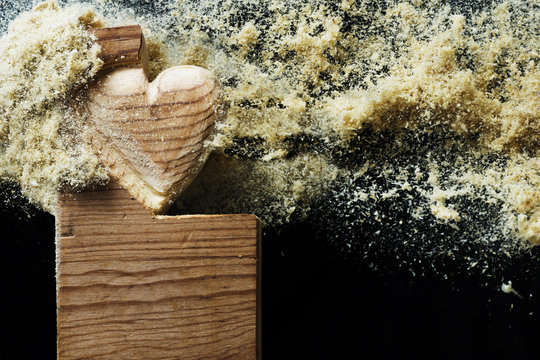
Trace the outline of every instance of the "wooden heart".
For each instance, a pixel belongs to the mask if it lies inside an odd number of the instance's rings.
[[[103,74],[89,91],[89,116],[93,126],[92,145],[103,164],[109,167],[111,176],[115,179],[136,198],[154,213],[163,213],[180,193],[188,186],[203,166],[209,154],[209,149],[206,142],[213,133],[216,117],[222,116],[220,92],[216,81],[210,71],[194,66],[179,66],[165,70],[150,84],[142,68],[122,68]]]

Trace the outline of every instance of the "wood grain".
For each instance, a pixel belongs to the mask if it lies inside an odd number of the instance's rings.
[[[102,72],[88,91],[88,116],[91,129],[88,133],[90,142],[102,163],[110,169],[109,174],[151,211],[155,213],[164,213],[170,205],[192,182],[203,166],[211,150],[208,144],[214,132],[214,123],[225,115],[222,107],[221,94],[217,81],[211,72],[200,67],[185,65],[166,69],[151,84],[142,68],[119,67],[112,70]]]
[[[99,55],[103,62],[102,70],[108,70],[117,67],[142,67],[148,76],[148,53],[141,27],[138,25],[132,25],[126,26],[98,29],[92,30],[96,39],[96,43],[100,45],[101,51]]]
[[[260,223],[254,215],[215,215],[153,216],[125,190],[113,182],[104,188],[86,192],[60,195],[57,217],[57,290],[58,356],[59,360],[76,359],[254,359],[260,357],[260,317],[258,313],[260,265]]]

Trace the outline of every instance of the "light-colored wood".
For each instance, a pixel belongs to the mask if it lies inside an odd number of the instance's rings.
[[[89,100],[88,111],[91,128],[89,139],[101,162],[110,168],[110,175],[151,211],[157,214],[165,212],[172,203],[193,180],[204,164],[210,151],[208,144],[213,134],[214,124],[224,113],[221,103],[221,91],[211,71],[195,66],[178,66],[165,70],[150,84],[144,70],[144,57],[135,55],[136,41],[137,36],[144,42],[141,34],[128,27],[128,33],[122,38],[117,31],[104,31],[95,35],[101,39],[102,52],[111,52],[103,58],[117,58],[119,53],[128,52],[129,64],[143,63],[142,67],[131,67],[123,66],[102,72],[89,90]],[[131,51],[120,48],[123,43],[129,43],[128,47]],[[110,32],[117,34],[109,37]]]
[[[180,66],[165,70],[150,84],[141,68],[120,68],[102,75],[89,92],[89,113],[93,131],[91,141],[103,164],[109,167],[111,176],[154,213],[163,213],[178,196],[191,182],[201,169],[207,158],[210,150],[206,143],[213,133],[215,119],[220,113],[220,93],[215,80],[209,71],[195,66]]]
[[[219,215],[151,216],[146,209],[115,183],[103,189],[74,194],[62,194],[59,199],[57,219],[57,260],[58,356],[59,360],[80,359],[253,359],[260,357],[260,327],[258,281],[260,274],[260,223],[254,215]]]

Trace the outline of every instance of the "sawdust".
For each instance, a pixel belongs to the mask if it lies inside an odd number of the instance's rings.
[[[257,162],[273,172],[264,161],[270,156],[278,167],[306,151],[333,168],[344,153],[356,153],[352,149],[365,133],[391,131],[396,133],[441,131],[466,139],[467,151],[477,157],[487,154],[511,159],[490,164],[491,173],[463,162],[452,164],[454,182],[441,188],[437,176],[429,176],[421,193],[433,217],[455,226],[476,209],[458,209],[451,201],[459,197],[475,198],[489,190],[491,200],[497,199],[504,220],[499,230],[501,234],[538,243],[538,158],[540,139],[538,50],[539,46],[537,13],[525,3],[505,2],[483,10],[464,15],[436,1],[412,3],[338,1],[334,2],[300,2],[297,6],[287,2],[220,1],[216,6],[205,2],[195,5],[181,2],[177,13],[182,42],[176,49],[179,64],[193,62],[210,68],[220,76],[230,103],[229,116],[223,124],[215,146],[225,154]],[[315,183],[320,190],[331,186],[334,181],[345,181],[355,174],[356,168],[350,164],[337,167],[338,177],[309,178],[302,185],[306,194],[319,195],[311,190]],[[378,162],[379,174],[397,182],[396,188],[379,190],[376,198],[387,196],[411,187],[407,177],[398,179],[399,168],[384,169],[385,163]],[[433,151],[446,152],[449,144],[427,144]],[[263,219],[273,222],[289,212],[277,211]],[[431,161],[423,171],[434,173],[441,164]],[[414,150],[398,142],[394,144],[402,153]],[[494,174],[506,174],[504,186]],[[223,188],[218,175],[212,187]],[[254,204],[252,211],[263,213],[264,209]],[[464,172],[476,179],[474,187],[466,176]],[[528,173],[521,178],[509,174]],[[237,181],[252,177],[241,175]],[[251,195],[265,196],[252,190]],[[215,174],[225,169],[215,167]],[[229,202],[237,199],[222,197]],[[346,204],[334,203],[337,208]]]
[[[93,39],[88,29],[102,25],[94,13],[79,7],[59,8],[52,0],[39,5],[13,22],[7,34],[0,39],[0,55],[3,60],[0,64],[0,178],[18,183],[23,193],[32,202],[50,212],[55,212],[56,194],[61,186],[79,187],[94,181],[102,181],[107,178],[105,172],[88,146],[79,140],[84,126],[76,120],[69,106],[69,98],[76,89],[86,84],[99,69],[101,62],[98,58],[99,47],[93,44]]]
[[[271,227],[307,218],[316,204],[337,209],[347,217],[340,226],[351,228],[370,219],[385,225],[384,213],[371,207],[392,201],[415,221],[440,222],[452,229],[468,228],[470,242],[497,238],[513,244],[519,239],[538,244],[540,221],[540,121],[539,26],[537,5],[524,1],[498,2],[483,8],[468,7],[454,8],[441,1],[274,1],[161,1],[131,9],[106,0],[93,3],[110,25],[141,23],[151,46],[153,76],[167,66],[190,64],[204,66],[215,72],[221,81],[228,104],[228,116],[218,127],[214,154],[201,175],[178,201],[178,212],[256,212]],[[83,182],[90,179],[72,171],[66,178]],[[482,227],[476,224],[480,216]]]

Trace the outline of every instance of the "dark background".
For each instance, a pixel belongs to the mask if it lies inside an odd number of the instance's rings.
[[[316,226],[307,222],[277,231],[266,232],[263,239],[263,356],[267,359],[309,358],[318,359],[372,358],[376,359],[409,358],[427,354],[438,359],[501,358],[505,357],[534,359],[539,357],[540,321],[540,285],[538,251],[517,257],[505,265],[505,274],[525,298],[500,292],[501,278],[486,281],[486,276],[462,269],[459,263],[445,265],[445,271],[424,271],[422,276],[412,274],[410,266],[401,270],[395,253],[387,252],[362,261],[345,254],[326,240],[325,234],[315,232]],[[54,217],[36,210],[17,197],[16,189],[4,183],[1,202],[8,201],[0,210],[1,250],[4,265],[2,294],[5,301],[2,314],[2,325],[8,345],[2,347],[2,359],[56,359]]]
[[[348,358],[383,359],[402,359],[429,356],[438,359],[519,358],[540,359],[540,248],[514,254],[509,257],[494,258],[488,262],[489,270],[484,273],[480,267],[470,268],[470,262],[462,260],[469,255],[480,259],[487,248],[459,245],[460,257],[441,260],[425,253],[420,245],[407,248],[392,247],[399,241],[387,242],[378,247],[374,241],[363,241],[379,230],[367,227],[357,230],[353,235],[340,233],[341,214],[318,216],[317,212],[329,212],[323,199],[308,220],[278,230],[266,229],[263,239],[263,358],[268,359],[343,359]],[[35,209],[21,198],[16,187],[0,183],[0,224],[4,304],[1,321],[6,345],[1,347],[0,359],[56,359],[56,338],[54,217]],[[0,4],[4,19],[29,6],[30,2],[8,1]],[[481,6],[492,1],[449,1],[454,5],[464,9]],[[524,298],[501,292],[501,284],[510,280]],[[353,250],[347,250],[335,239],[338,235],[353,242]],[[151,1],[125,1],[126,6],[153,6]],[[394,216],[396,209],[388,207],[379,210]],[[5,31],[6,21],[0,23],[0,32]],[[441,230],[429,226],[430,231]]]

